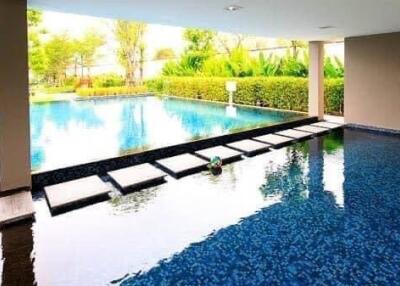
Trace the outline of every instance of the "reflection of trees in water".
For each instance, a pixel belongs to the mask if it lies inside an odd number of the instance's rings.
[[[280,195],[282,196],[282,201],[290,201],[290,202],[302,200],[307,197],[307,181],[304,173],[306,156],[304,155],[302,151],[295,148],[288,148],[286,153],[287,159],[285,164],[276,168],[275,166],[271,166],[267,169],[265,178],[266,180],[265,184],[260,187],[260,190],[265,197]]]
[[[324,170],[324,163],[325,137],[319,137],[308,141],[296,144],[292,147],[287,147],[286,158],[286,163],[280,166],[272,165],[266,172],[266,183],[260,189],[264,196],[271,196],[282,195],[282,201],[291,202],[298,202],[308,198],[312,201],[325,204],[332,207],[336,207],[335,199],[333,194],[324,190],[324,180],[323,176]]]
[[[343,149],[344,143],[343,130],[341,129],[337,129],[339,130],[335,130],[331,133],[325,136],[324,135],[323,145],[324,149],[328,154],[332,154],[336,152],[339,149]]]
[[[149,188],[139,191],[126,195],[117,196],[111,199],[110,203],[113,207],[114,214],[119,214],[137,212],[145,207],[154,199],[157,197],[159,191],[160,191],[159,187],[152,187],[154,188]]]
[[[122,127],[119,135],[120,149],[120,155],[130,154],[136,152],[145,150],[148,146],[146,148],[146,133],[144,119],[144,109],[142,100],[137,102],[129,102],[123,105],[122,115],[121,113]],[[135,114],[139,114],[139,123],[135,119]]]
[[[33,244],[32,223],[23,224],[9,227],[1,231],[2,252],[3,268],[1,285],[34,285],[35,279],[33,269],[33,259],[31,256],[33,249]]]

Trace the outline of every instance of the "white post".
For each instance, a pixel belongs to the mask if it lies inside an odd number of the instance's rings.
[[[0,98],[0,190],[4,191],[22,188],[31,188],[30,158],[29,102],[28,68],[27,57],[27,21],[26,16],[27,4],[27,0],[0,0],[0,7]]]
[[[310,60],[309,71],[309,116],[316,116],[320,119],[323,119],[324,115],[324,42],[321,41],[309,42],[309,56]]]
[[[231,117],[236,117],[236,107],[233,106],[233,95],[234,93],[237,89],[237,82],[235,81],[227,81],[226,84],[226,89],[229,93],[229,104],[226,108],[227,115]]]
[[[235,81],[227,81],[226,84],[226,89],[229,93],[229,106],[233,106],[233,95],[235,91],[236,93],[237,87],[237,82]]]

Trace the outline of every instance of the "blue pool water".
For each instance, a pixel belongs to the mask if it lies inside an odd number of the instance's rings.
[[[166,184],[127,195],[114,194],[111,200],[54,217],[50,215],[44,198],[40,194],[35,198],[36,222],[1,231],[2,280],[5,286],[9,281],[35,281],[40,285],[257,285],[398,285],[400,280],[400,160],[400,137],[347,129],[224,166],[222,175],[215,177],[207,171],[177,180],[169,178]]]
[[[182,143],[202,138],[217,136],[237,131],[275,124],[304,117],[298,113],[277,111],[257,108],[238,107],[237,116],[233,118],[227,115],[225,105],[198,101],[163,97],[134,97],[98,99],[79,101],[68,101],[45,104],[31,104],[31,136],[32,146],[31,155],[33,171],[42,171],[130,154],[140,151]]]

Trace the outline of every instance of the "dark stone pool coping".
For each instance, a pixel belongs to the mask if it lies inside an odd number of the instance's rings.
[[[346,124],[346,128],[358,130],[363,130],[363,131],[375,134],[381,134],[394,136],[399,137],[400,135],[400,130],[384,128],[380,128],[371,126],[355,124]]]
[[[299,126],[318,122],[318,117],[307,117],[305,118],[291,121],[260,128],[253,129],[231,134],[224,135],[216,137],[203,139],[146,151],[129,155],[78,165],[45,172],[37,173],[32,175],[32,192],[41,191],[43,187],[93,175],[106,176],[107,172],[114,170],[131,166],[142,163],[153,162],[160,159],[211,147],[229,143],[236,141],[245,139],[296,127]]]

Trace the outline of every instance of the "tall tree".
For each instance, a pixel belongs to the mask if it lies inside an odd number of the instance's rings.
[[[214,44],[215,33],[211,31],[207,30],[189,28],[184,31],[183,36],[184,40],[187,42],[187,46],[185,50],[181,56],[178,62],[174,61],[170,61],[164,66],[163,70],[163,74],[166,75],[193,76],[201,72],[202,69],[205,62],[216,54]]]
[[[215,55],[215,49],[214,44],[215,32],[208,30],[189,28],[184,31],[183,37],[186,41],[188,43],[184,53],[182,56],[182,64],[188,68],[196,72],[200,71],[205,61],[211,57]]]
[[[42,21],[42,17],[43,15],[41,11],[34,9],[28,9],[27,11],[27,15],[28,27],[36,27],[40,25]]]
[[[97,52],[99,48],[105,44],[105,41],[102,35],[101,35],[95,31],[87,31],[82,38],[75,41],[75,49],[76,57],[78,61],[81,66],[81,81],[84,76],[83,69],[86,68],[87,70],[87,75],[90,82],[90,69],[94,64],[98,56]]]
[[[28,49],[29,63],[29,67],[36,79],[40,80],[44,76],[45,66],[45,57],[41,36],[47,32],[41,27],[42,19],[42,12],[38,10],[28,9],[27,13],[28,27]]]
[[[119,44],[118,53],[118,58],[120,63],[125,70],[125,76],[126,84],[130,86],[138,83],[136,75],[137,68],[141,68],[140,74],[143,76],[144,48],[145,49],[144,41],[144,37],[146,29],[146,24],[141,22],[133,22],[122,20],[117,20],[115,24],[115,28],[114,30],[115,36]]]
[[[220,50],[224,53],[231,55],[232,51],[241,47],[242,47],[243,43],[246,39],[246,36],[242,34],[234,34],[222,33],[218,33],[217,37],[216,38]]]
[[[62,34],[53,36],[44,46],[44,50],[46,59],[46,65],[45,72],[47,77],[50,82],[56,85],[63,85],[64,81],[66,77],[66,69],[71,65],[73,61],[74,51],[74,45],[72,40],[66,34]]]
[[[188,42],[187,51],[197,51],[206,52],[213,51],[214,49],[213,43],[215,35],[215,32],[209,30],[197,29],[193,28],[189,28],[184,31],[183,38]]]
[[[146,46],[144,42],[145,41],[142,41],[139,46],[139,67],[140,81],[140,85],[142,85],[143,84],[144,70],[145,52]]]
[[[277,41],[280,45],[288,48],[291,49],[292,57],[296,59],[298,58],[299,54],[299,50],[302,49],[306,48],[308,44],[306,43],[308,42],[297,40],[292,40],[278,39]]]

